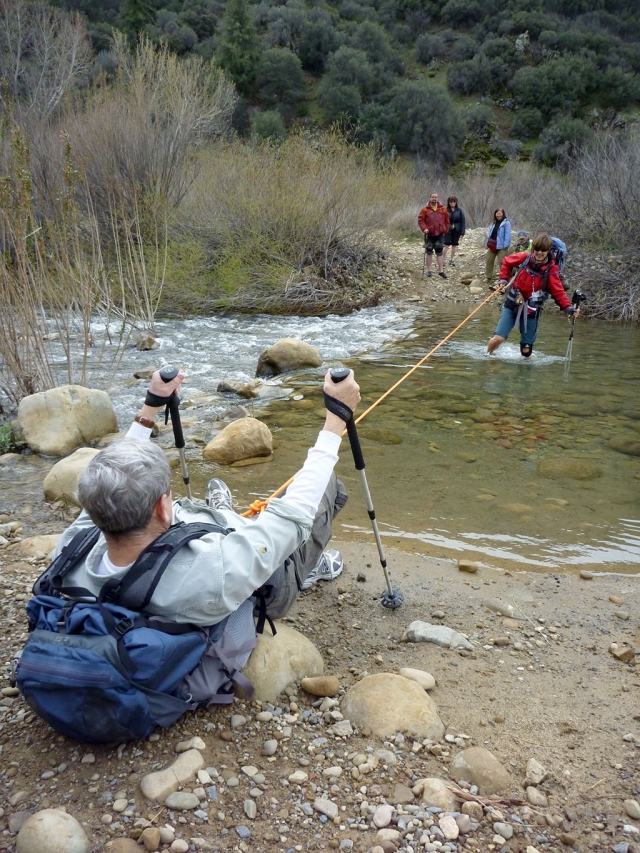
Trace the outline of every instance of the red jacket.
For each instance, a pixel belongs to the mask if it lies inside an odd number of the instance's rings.
[[[418,222],[420,229],[424,232],[428,231],[430,236],[440,236],[449,232],[449,216],[447,210],[442,204],[438,203],[437,207],[435,210],[429,205],[425,206],[420,212]]]
[[[524,298],[528,300],[534,292],[540,291],[543,287],[545,273],[548,272],[547,281],[547,290],[562,310],[569,306],[571,302],[566,293],[559,277],[558,265],[553,261],[547,260],[539,266],[532,265],[532,260],[521,270],[517,274],[512,286],[521,292]],[[520,252],[505,257],[502,262],[499,279],[509,281],[512,275],[524,262],[529,256],[529,252]]]

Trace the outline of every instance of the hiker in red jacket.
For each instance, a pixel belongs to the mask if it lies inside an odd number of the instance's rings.
[[[431,277],[432,256],[435,249],[440,276],[445,279],[443,252],[445,235],[449,230],[449,216],[445,207],[439,203],[438,194],[432,191],[429,199],[429,203],[421,210],[418,219],[418,224],[425,236],[425,243],[427,276]]]
[[[520,252],[505,257],[502,262],[498,287],[506,291],[507,295],[495,333],[488,343],[487,352],[491,355],[507,338],[512,329],[519,327],[521,336],[520,345],[521,355],[528,359],[531,355],[536,338],[539,318],[543,303],[549,294],[563,311],[569,316],[579,316],[579,309],[572,305],[563,287],[556,262],[550,255],[553,245],[549,234],[540,234],[533,240],[531,252]]]

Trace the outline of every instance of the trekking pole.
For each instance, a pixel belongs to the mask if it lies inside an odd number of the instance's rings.
[[[391,609],[397,609],[404,601],[404,597],[399,588],[392,585],[387,566],[387,562],[378,527],[377,521],[365,472],[365,464],[355,422],[353,415],[346,423],[346,428],[350,443],[356,469],[359,475],[362,489],[369,516],[371,520],[374,535],[387,587],[382,593],[381,602],[384,607]],[[330,374],[333,382],[337,384],[347,378],[350,372],[349,368],[337,368],[331,370]]]
[[[572,317],[571,328],[565,357],[564,370],[564,378],[568,380],[572,354],[572,350],[575,327],[575,313]],[[586,301],[586,298],[580,289],[575,289],[572,299],[572,303],[576,309],[579,309],[581,302]]]
[[[180,417],[179,407],[180,399],[174,391],[170,397],[166,407],[165,416],[165,425],[170,415],[174,437],[174,442],[179,454],[183,480],[186,489],[187,497],[191,499],[190,479],[187,467],[185,451],[185,442]],[[159,372],[162,379],[165,383],[169,382],[177,376],[178,372],[178,368],[170,366],[165,366]]]

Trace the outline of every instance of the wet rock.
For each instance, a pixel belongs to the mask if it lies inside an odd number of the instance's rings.
[[[602,469],[594,463],[589,461],[570,457],[558,457],[545,460],[538,465],[537,472],[539,476],[549,479],[570,479],[580,481],[587,481],[596,479],[602,476]]]
[[[66,458],[61,460],[54,465],[45,478],[43,485],[44,497],[49,502],[62,501],[69,504],[79,506],[78,493],[78,483],[88,464],[100,451],[90,448],[80,448]]]
[[[546,770],[535,758],[531,758],[527,763],[526,778],[526,783],[529,785],[538,785],[546,778],[547,774]]]
[[[105,392],[72,385],[66,385],[23,398],[18,408],[18,421],[28,445],[35,453],[54,456],[67,456],[80,446],[109,433],[118,432],[118,423],[110,398]]]
[[[452,649],[461,648],[469,651],[473,651],[473,646],[467,639],[453,629],[443,625],[435,625],[418,620],[416,620],[409,625],[402,638],[402,642],[431,642],[443,647]]]
[[[400,433],[390,429],[366,427],[362,427],[359,431],[362,437],[365,439],[386,445],[396,445],[402,443],[403,439]]]
[[[416,682],[418,684],[426,691],[433,689],[436,684],[435,678],[429,673],[425,671],[406,667],[399,669],[399,674],[403,677]]]
[[[60,538],[60,534],[50,534],[31,537],[24,539],[18,543],[17,549],[22,556],[27,557],[40,557],[43,555],[48,556],[56,546]]]
[[[348,690],[341,704],[341,713],[355,725],[366,726],[376,735],[385,737],[400,731],[410,733],[417,737],[438,740],[444,735],[444,727],[437,711],[437,707],[424,690],[414,682],[395,674],[382,673],[363,678]]]
[[[322,360],[316,348],[304,342],[294,338],[285,338],[278,341],[266,350],[262,352],[259,358],[256,371],[256,377],[267,378],[307,367],[318,367],[322,366]]]
[[[413,788],[413,793],[419,798],[421,802],[426,808],[433,807],[439,808],[446,812],[453,811],[456,809],[456,800],[454,794],[443,780],[434,777],[421,779],[417,781]]]
[[[140,351],[150,351],[158,348],[159,344],[157,339],[149,332],[140,332],[137,336],[135,342],[135,347]]]
[[[510,775],[494,755],[484,747],[471,747],[457,754],[450,765],[450,774],[453,779],[458,782],[462,780],[477,786],[481,794],[490,795],[507,789],[511,783]]]
[[[45,809],[34,814],[25,822],[19,832],[17,840],[17,853],[91,853],[91,845],[85,831],[77,820],[69,814],[58,809]]]
[[[143,368],[136,370],[133,374],[134,378],[141,380],[150,380],[155,372],[155,368],[151,367],[149,368]]]
[[[231,406],[219,413],[217,417],[217,421],[233,421],[241,418],[245,418],[250,416],[248,411],[242,406]]]
[[[175,791],[168,796],[165,801],[165,805],[167,808],[179,810],[192,810],[198,808],[200,803],[199,798],[193,793],[182,791]]]
[[[240,396],[248,399],[252,399],[260,396],[261,387],[265,384],[257,379],[246,383],[230,380],[223,380],[218,385],[216,391],[223,393],[235,393]]]
[[[221,464],[227,464],[251,458],[271,456],[273,449],[273,439],[269,428],[262,422],[254,418],[242,418],[231,423],[206,445],[203,451],[203,458],[208,461],[217,462]]]
[[[623,454],[635,456],[640,456],[640,440],[637,435],[621,435],[612,437],[609,442],[609,447],[618,452]]]
[[[301,688],[312,695],[320,697],[328,697],[335,696],[339,691],[340,686],[338,678],[334,676],[323,676],[319,677],[309,677],[302,679]]]
[[[462,559],[458,561],[458,569],[463,572],[470,573],[476,573],[478,570],[478,566],[476,562],[470,560]]]
[[[297,682],[306,677],[323,676],[324,666],[320,653],[309,639],[283,622],[276,622],[277,634],[273,637],[269,631],[257,636],[257,645],[242,672],[255,687],[254,699],[261,701],[275,702],[279,694],[292,682]]]
[[[179,787],[194,777],[198,771],[204,766],[204,759],[198,750],[190,750],[183,753],[166,769],[149,774],[142,779],[140,788],[144,796],[151,801],[164,802],[171,793],[177,791]]]

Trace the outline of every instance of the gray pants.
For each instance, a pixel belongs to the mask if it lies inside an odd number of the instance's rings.
[[[285,560],[263,587],[268,616],[273,619],[282,618],[295,603],[304,582],[318,562],[320,557],[331,537],[332,520],[347,502],[347,493],[343,485],[333,473],[320,503],[309,538]]]

